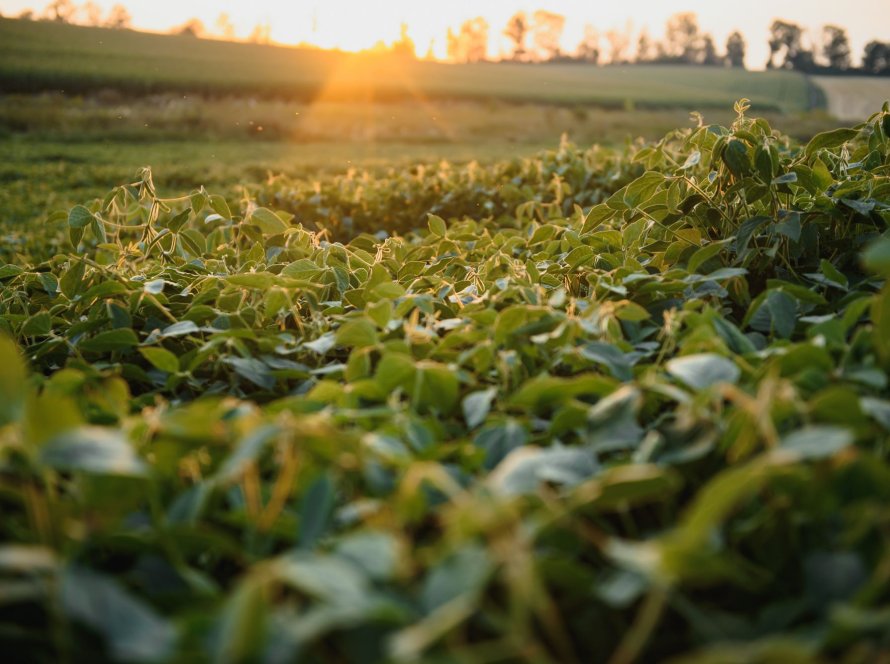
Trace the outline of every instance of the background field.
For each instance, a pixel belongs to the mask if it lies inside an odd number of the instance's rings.
[[[826,98],[828,112],[836,118],[846,120],[855,120],[863,118],[879,109],[884,102],[890,100],[890,77],[828,76],[815,76],[811,78],[823,91]]]
[[[491,64],[454,65],[409,61],[388,57],[369,57],[314,50],[227,42],[39,22],[0,20],[0,83],[5,91],[37,91],[62,89],[70,93],[113,88],[134,92],[183,90],[215,94],[238,93],[297,99],[334,99],[451,98],[596,104],[612,107],[679,107],[689,109],[724,108],[743,95],[751,99],[760,113],[765,110],[802,111],[822,104],[818,91],[802,75],[788,72],[752,72],[701,67],[692,77],[683,66],[598,67],[578,64],[535,65]]]

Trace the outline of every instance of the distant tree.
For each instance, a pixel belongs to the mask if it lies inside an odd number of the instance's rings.
[[[640,33],[637,44],[636,61],[638,63],[643,63],[650,62],[653,58],[653,43],[647,31],[644,30]]]
[[[742,35],[739,31],[735,31],[727,37],[726,48],[726,61],[732,68],[745,68],[744,62],[746,50],[746,44]]]
[[[723,60],[718,54],[712,36],[709,34],[705,34],[702,39],[701,54],[701,64],[708,66],[716,66],[722,64]]]
[[[129,29],[132,24],[132,16],[125,6],[116,3],[110,10],[105,22],[106,27],[114,29]]]
[[[174,34],[199,38],[205,34],[206,30],[203,22],[196,18],[192,18],[180,25],[175,27],[170,31]]]
[[[79,12],[82,16],[82,22],[87,25],[94,26],[100,26],[102,22],[101,17],[102,10],[96,3],[91,0],[84,4],[79,8]]]
[[[696,15],[693,13],[688,12],[675,14],[668,19],[665,31],[665,40],[663,48],[663,54],[666,59],[690,63],[700,63],[703,59],[703,37],[700,33]]]
[[[831,68],[837,70],[846,70],[850,68],[851,62],[851,50],[847,33],[843,28],[833,25],[827,25],[823,27],[822,42],[822,53]]]
[[[777,67],[807,71],[814,67],[814,57],[812,52],[803,47],[803,32],[800,26],[783,20],[775,20],[770,27],[770,37],[769,41],[770,55],[766,68],[773,68]],[[777,66],[775,59],[779,55],[783,56],[781,64]]]
[[[49,20],[64,23],[70,23],[75,16],[77,9],[72,0],[54,0],[46,7],[45,14]]]
[[[595,64],[599,62],[601,54],[600,43],[600,36],[597,30],[590,24],[585,24],[583,37],[577,49],[577,56],[579,60]]]
[[[609,60],[610,64],[621,64],[627,61],[627,51],[631,42],[631,36],[628,30],[609,29],[606,33],[606,39],[609,45]]]
[[[449,28],[447,34],[447,42],[446,51],[449,59],[458,62],[479,62],[485,60],[487,54],[489,25],[481,16],[465,21],[457,32]]]
[[[890,42],[886,43],[875,40],[868,43],[865,47],[863,57],[862,68],[865,72],[873,74],[890,74]]]
[[[518,61],[523,60],[526,56],[526,40],[531,27],[527,16],[524,12],[520,11],[513,15],[509,20],[503,32],[512,44],[512,49],[511,58]]]
[[[254,27],[250,34],[248,35],[247,40],[250,42],[260,44],[269,44],[271,41],[271,27],[269,23],[257,23]]]
[[[215,26],[219,34],[226,40],[231,41],[235,41],[235,28],[228,13],[223,12],[219,14],[215,22]]]
[[[30,9],[25,9],[16,16],[20,20],[30,21],[34,20],[34,11]]]
[[[416,47],[414,42],[408,33],[408,27],[406,23],[400,24],[400,38],[392,44],[391,52],[400,57],[412,59],[416,59]]]
[[[428,47],[424,56],[423,59],[427,61],[433,61],[436,59],[435,52],[435,39],[429,39]]]
[[[534,13],[532,22],[533,38],[537,56],[543,60],[553,60],[559,58],[561,51],[560,43],[566,20],[563,15],[543,10],[539,10]]]

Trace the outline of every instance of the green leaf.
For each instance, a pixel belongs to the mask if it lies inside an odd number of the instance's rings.
[[[582,483],[594,476],[599,471],[599,465],[595,457],[588,449],[553,447],[544,449],[532,446],[524,446],[511,451],[498,465],[487,478],[486,482],[496,493],[508,496],[535,493],[543,483],[566,487],[572,487]]]
[[[86,267],[84,261],[74,261],[65,272],[59,281],[59,286],[61,291],[67,298],[72,299],[80,292]]]
[[[95,220],[95,217],[89,209],[82,205],[77,205],[70,210],[68,217],[68,226],[73,229],[81,229],[85,227]]]
[[[465,421],[470,429],[474,429],[485,421],[497,392],[496,388],[488,388],[488,389],[475,392],[469,394],[462,400],[462,409]]]
[[[771,180],[771,185],[778,185],[794,183],[798,182],[798,177],[797,173],[793,172],[789,172],[779,176]]]
[[[171,352],[163,348],[157,347],[147,347],[139,349],[140,354],[156,368],[167,373],[177,373],[179,370],[179,359]]]
[[[143,291],[146,293],[156,295],[162,293],[164,289],[165,285],[164,279],[156,279],[151,281],[145,282],[143,286]]]
[[[228,220],[232,218],[232,214],[228,205],[224,197],[214,194],[209,197],[209,203],[212,209],[224,219]]]
[[[276,235],[287,231],[290,227],[286,222],[273,211],[263,207],[254,210],[249,218],[249,222],[258,226],[264,235]]]
[[[693,389],[702,390],[723,383],[736,384],[741,374],[740,370],[737,365],[727,358],[711,353],[702,353],[675,358],[666,363],[667,372]]]
[[[97,427],[82,427],[58,434],[43,445],[40,451],[40,460],[42,464],[58,470],[69,471],[78,471],[95,474],[130,476],[144,476],[147,472],[147,466],[136,454],[131,445],[123,436],[121,432],[110,429]]]
[[[797,316],[797,305],[794,298],[779,290],[773,290],[769,292],[766,301],[766,306],[770,314],[772,328],[775,334],[783,338],[790,338],[793,333],[796,326]]]
[[[840,427],[824,426],[813,426],[796,431],[782,438],[779,449],[793,453],[801,459],[822,459],[833,455],[852,444],[853,440],[853,435],[848,429]]]
[[[890,277],[890,238],[884,237],[869,245],[862,255],[862,261],[865,267],[870,271],[886,277]]]
[[[696,250],[688,260],[687,269],[691,272],[697,272],[699,267],[721,253],[724,248],[724,242],[712,242]]]
[[[335,504],[335,488],[331,479],[327,474],[323,474],[310,486],[301,502],[300,513],[299,544],[302,549],[311,549],[324,534],[329,525]]]
[[[373,323],[365,319],[353,319],[343,324],[337,331],[335,337],[336,344],[341,347],[358,348],[362,348],[376,345],[378,341],[377,331]]]
[[[430,612],[464,596],[477,596],[482,590],[494,568],[492,561],[484,548],[471,544],[467,544],[434,567],[425,580],[421,593],[421,603],[426,611]]]
[[[161,331],[159,336],[162,338],[172,338],[196,333],[200,331],[199,327],[191,320],[185,320],[169,325]]]
[[[874,328],[872,336],[872,340],[880,358],[885,362],[890,362],[890,287],[885,286],[880,293],[874,296],[871,307],[871,318]]]
[[[61,579],[61,606],[68,619],[85,625],[102,636],[112,658],[117,661],[140,662],[166,661],[171,657],[176,641],[175,628],[146,604],[129,593],[111,578],[85,569],[74,567],[66,570]]]
[[[139,345],[139,341],[134,331],[128,328],[122,328],[101,332],[92,337],[79,343],[80,349],[84,351],[102,353],[124,351],[128,349]]]
[[[447,232],[447,226],[445,222],[441,217],[432,214],[428,214],[428,226],[430,233],[438,237],[445,237]]]
[[[269,390],[274,388],[276,380],[269,367],[261,361],[254,358],[231,358],[225,358],[224,362],[233,368],[236,374],[256,385],[262,388]]]
[[[834,130],[823,132],[815,135],[806,146],[804,152],[806,156],[810,156],[820,149],[828,149],[838,147],[849,141],[853,140],[859,134],[858,130],[847,128],[840,128]]]
[[[722,156],[724,162],[732,173],[736,176],[740,177],[750,172],[751,166],[748,156],[747,147],[744,142],[736,139],[731,139],[727,145]]]
[[[22,414],[26,393],[26,380],[27,374],[25,364],[16,346],[11,340],[0,334],[0,427],[18,420]]]

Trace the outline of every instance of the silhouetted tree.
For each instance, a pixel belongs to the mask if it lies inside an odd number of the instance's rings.
[[[626,61],[626,52],[630,45],[631,41],[631,36],[628,30],[622,30],[612,29],[606,32],[606,39],[609,44],[609,60],[610,64],[620,64]]]
[[[512,52],[511,56],[513,60],[522,60],[526,55],[526,39],[530,29],[529,21],[525,13],[520,11],[513,15],[509,20],[503,34],[512,42]]]
[[[201,37],[206,31],[203,22],[196,18],[191,18],[181,25],[175,27],[170,31],[174,34],[195,37]]]
[[[34,20],[34,11],[30,9],[26,9],[19,13],[16,17],[20,20],[24,20],[29,21]]]
[[[271,40],[271,27],[269,23],[260,23],[255,25],[247,39],[249,42],[261,44],[268,44]]]
[[[84,24],[92,26],[98,26],[102,24],[101,17],[102,9],[95,3],[90,0],[84,4],[79,8],[79,12],[83,17]]]
[[[132,17],[128,10],[122,4],[116,4],[111,9],[105,23],[106,27],[114,29],[130,29],[132,22]]]
[[[639,63],[643,63],[650,62],[653,58],[653,43],[647,32],[644,29],[639,36],[637,45],[636,62]]]
[[[601,55],[600,44],[600,37],[598,31],[590,24],[584,25],[584,32],[582,40],[577,49],[577,56],[579,60],[595,64],[598,63]]]
[[[392,44],[392,53],[400,57],[412,59],[416,59],[416,47],[414,42],[408,33],[408,27],[406,23],[400,24],[400,36],[398,40]]]
[[[770,55],[766,68],[773,68],[777,66],[774,60],[776,56],[781,54],[783,58],[780,67],[794,70],[807,71],[814,69],[814,57],[812,51],[805,49],[802,42],[803,32],[800,26],[783,20],[775,20],[770,27],[770,37],[769,41]]]
[[[449,27],[447,34],[447,45],[446,50],[449,58],[458,62],[477,62],[485,60],[487,53],[489,24],[481,16],[464,22],[456,33]]]
[[[703,37],[700,33],[696,15],[688,12],[675,14],[668,19],[665,32],[665,41],[663,47],[663,55],[668,59],[691,63],[700,63],[703,59]]]
[[[742,35],[739,31],[735,31],[727,37],[726,48],[726,61],[731,67],[738,68],[745,68],[744,62],[746,49],[746,44]]]
[[[532,22],[533,38],[538,57],[544,60],[550,60],[557,59],[561,52],[560,42],[565,25],[565,16],[544,10],[539,10],[534,13]]]
[[[862,68],[865,72],[875,74],[890,74],[890,42],[885,43],[875,40],[870,42],[866,45],[864,50]]]
[[[829,65],[832,69],[841,70],[849,69],[851,62],[851,51],[848,37],[846,32],[843,28],[832,25],[826,25],[823,29],[823,47],[822,52]]]
[[[722,58],[718,55],[714,41],[710,34],[706,34],[702,39],[701,54],[701,64],[709,66],[714,66],[722,64]]]
[[[71,0],[53,0],[46,8],[45,13],[48,19],[53,21],[65,23],[70,23],[74,17],[77,9]]]
[[[219,14],[215,22],[215,26],[219,33],[225,40],[232,41],[235,39],[235,28],[228,13],[223,12]]]

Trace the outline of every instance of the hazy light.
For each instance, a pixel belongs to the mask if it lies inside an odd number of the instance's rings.
[[[211,32],[220,13],[228,13],[239,37],[246,37],[256,24],[269,24],[273,41],[288,44],[307,43],[330,49],[360,50],[370,48],[380,41],[390,43],[398,38],[401,24],[405,23],[420,56],[431,47],[438,58],[445,56],[445,31],[467,19],[481,15],[490,23],[489,55],[495,56],[507,46],[501,31],[511,15],[520,10],[530,13],[542,8],[564,14],[567,19],[562,48],[571,52],[580,41],[586,23],[592,24],[602,33],[612,29],[632,29],[634,41],[642,28],[653,38],[661,38],[667,17],[682,10],[696,12],[703,30],[713,35],[720,51],[729,32],[741,29],[748,43],[748,66],[760,69],[766,61],[768,25],[775,18],[782,18],[798,23],[810,31],[810,37],[818,43],[822,24],[836,24],[848,29],[856,62],[866,42],[887,37],[885,26],[890,25],[890,0],[775,0],[771,2],[720,3],[709,0],[685,0],[676,3],[663,0],[625,0],[621,2],[592,2],[588,0],[555,0],[531,2],[520,0],[455,0],[435,4],[410,0],[381,0],[375,3],[353,0],[298,1],[256,0],[249,2],[226,0],[124,0],[137,28],[164,31],[193,17],[199,18]],[[46,4],[25,0],[0,1],[0,12],[9,17],[31,7],[39,13]],[[115,0],[95,0],[105,11],[115,4]]]

